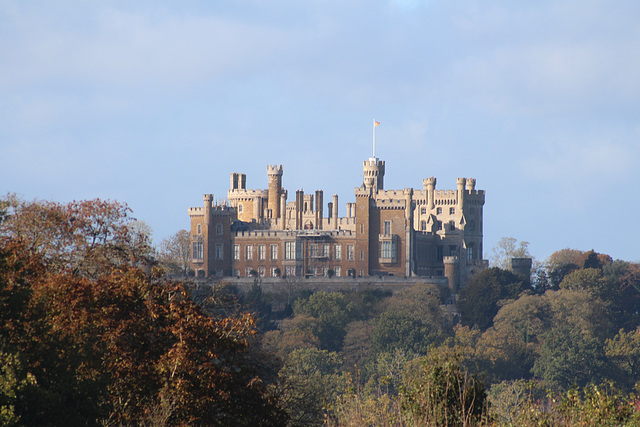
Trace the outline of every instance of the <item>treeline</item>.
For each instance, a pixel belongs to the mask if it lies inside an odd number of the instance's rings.
[[[495,267],[477,274],[458,296],[458,306],[447,306],[448,291],[425,283],[394,293],[375,290],[345,293],[306,291],[291,277],[284,311],[272,311],[273,295],[264,294],[258,283],[244,296],[223,285],[203,288],[167,279],[166,273],[186,272],[183,253],[172,258],[168,244],[158,264],[145,227],[131,218],[127,206],[98,200],[66,204],[24,201],[9,195],[0,204],[0,425],[293,425],[374,426],[639,425],[640,419],[636,385],[640,379],[640,266],[590,251],[561,250],[536,269],[531,281]]]

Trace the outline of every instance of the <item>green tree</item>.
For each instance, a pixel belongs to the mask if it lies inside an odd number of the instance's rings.
[[[607,376],[610,369],[605,356],[603,347],[606,339],[611,334],[611,325],[607,317],[607,307],[605,303],[592,297],[586,291],[562,290],[557,292],[549,291],[544,296],[549,303],[552,318],[550,329],[540,336],[541,343],[539,356],[535,361],[532,371],[536,377],[557,384],[563,389],[567,389],[574,385],[582,387],[590,383],[598,383]]]
[[[515,299],[523,292],[529,288],[515,275],[509,271],[493,267],[482,271],[473,276],[468,285],[460,290],[457,304],[461,314],[461,319],[463,324],[471,326],[475,326],[483,330],[491,326],[495,315],[497,314],[499,307],[498,303],[502,300]]]
[[[444,349],[439,351],[435,351],[423,358],[418,360],[415,368],[407,373],[401,392],[401,408],[412,425],[435,426],[453,426],[472,425],[479,422],[485,413],[486,392],[484,386],[477,376],[469,373],[462,365],[461,361],[462,357],[454,352]]]
[[[316,318],[318,321],[318,326],[315,334],[320,340],[321,344],[321,348],[331,351],[336,351],[340,350],[345,334],[345,327],[352,319],[352,307],[341,292],[318,292],[311,295],[307,300],[299,299],[294,303],[294,315],[302,314]]]
[[[337,400],[347,382],[339,370],[342,363],[337,353],[313,348],[300,348],[292,351],[287,355],[284,366],[279,373],[279,380],[277,390],[281,407],[285,409],[289,417],[288,425],[299,426],[322,425],[330,408]]]

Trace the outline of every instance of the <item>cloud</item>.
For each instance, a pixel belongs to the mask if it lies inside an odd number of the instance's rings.
[[[4,82],[4,89],[65,81],[77,84],[110,84],[130,86],[151,86],[163,90],[165,85],[184,87],[194,83],[258,69],[263,62],[273,60],[299,42],[295,29],[286,29],[225,19],[210,15],[174,15],[160,11],[142,12],[117,10],[106,6],[90,10],[85,19],[91,23],[82,25],[44,13],[36,13],[32,10],[13,10],[11,14],[4,10],[8,28],[4,30],[6,37],[0,48],[4,59],[0,71],[0,81]]]
[[[553,143],[545,143],[536,155],[522,161],[521,165],[523,173],[534,181],[547,183],[582,195],[595,189],[604,187],[620,180],[625,180],[637,173],[636,169],[640,158],[640,147],[631,145],[628,141],[622,142],[602,138],[578,140],[567,139]]]

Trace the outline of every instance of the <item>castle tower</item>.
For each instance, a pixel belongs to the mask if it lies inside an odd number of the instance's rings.
[[[459,261],[458,257],[454,256],[445,256],[443,260],[444,264],[444,275],[448,280],[450,289],[452,294],[456,294],[458,290],[459,284]]]
[[[276,218],[280,217],[280,194],[282,186],[282,176],[283,172],[282,165],[267,165],[268,183],[268,202],[267,209],[271,210],[272,214],[272,218]]]
[[[429,178],[423,179],[423,186],[424,190],[427,195],[427,206],[429,211],[434,210],[434,192],[436,184],[436,180],[433,176]]]
[[[528,286],[530,285],[530,279],[532,264],[532,258],[511,258],[511,271],[516,275],[523,279],[524,283]]]
[[[375,157],[373,157],[368,160],[363,162],[364,186],[368,189],[372,188],[375,190],[384,190],[384,184],[385,162]]]
[[[465,178],[457,178],[457,202],[458,206],[462,212],[464,206],[465,190],[466,180]]]

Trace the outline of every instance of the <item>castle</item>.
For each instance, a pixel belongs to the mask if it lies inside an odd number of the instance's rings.
[[[212,194],[204,194],[204,206],[189,208],[192,242],[192,268],[198,276],[271,277],[296,276],[407,276],[446,277],[453,294],[476,271],[487,267],[488,263],[483,257],[483,210],[485,195],[484,190],[476,190],[474,178],[458,178],[456,190],[436,190],[436,178],[423,179],[423,189],[384,190],[385,162],[374,156],[363,162],[364,182],[355,189],[355,202],[346,203],[346,216],[340,216],[338,196],[334,194],[324,215],[323,191],[318,190],[312,195],[297,189],[294,201],[287,202],[288,192],[282,186],[283,166],[267,166],[268,189],[246,189],[246,174],[232,173],[226,203],[214,204]]]

